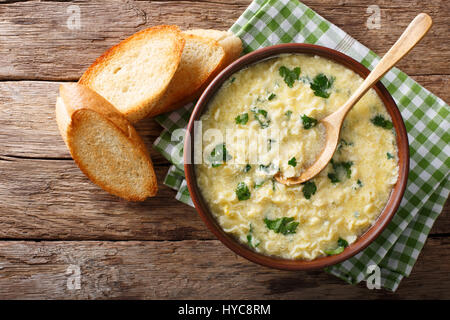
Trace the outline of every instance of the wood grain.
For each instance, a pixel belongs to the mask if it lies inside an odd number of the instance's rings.
[[[151,144],[161,131],[161,127],[152,120],[145,120],[139,124],[138,131],[142,134],[150,149],[155,163],[160,189],[156,198],[150,199],[143,203],[129,203],[106,193],[89,181],[74,164],[59,134],[54,118],[54,105],[59,84],[55,82],[37,81],[9,81],[0,83],[0,165],[0,207],[5,214],[0,220],[0,238],[9,239],[51,239],[160,240],[209,239],[213,237],[199,219],[194,209],[180,203],[174,199],[175,192],[161,184],[169,165],[160,153],[151,148]],[[440,233],[450,233],[450,217],[446,212],[433,232]],[[447,90],[437,80],[435,90]],[[432,86],[436,82],[424,77]],[[80,223],[85,227],[79,228]]]
[[[0,162],[0,206],[1,210],[0,227],[0,239],[88,239],[123,240],[132,239],[163,240],[200,239],[213,239],[212,235],[203,224],[194,209],[175,200],[175,192],[161,184],[169,166],[157,166],[155,169],[159,183],[158,196],[141,203],[127,202],[107,193],[89,181],[80,171],[73,161],[57,160],[22,159],[4,157]]]
[[[0,83],[0,155],[9,156],[16,156],[32,158],[63,158],[70,159],[70,155],[58,131],[55,119],[55,105],[60,83],[56,82],[36,81],[6,81]],[[157,164],[167,162],[160,153],[153,150],[152,144],[156,137],[160,135],[162,128],[153,120],[149,119],[139,122],[137,128],[151,152],[152,160]]]
[[[219,1],[82,1],[75,3],[80,9],[81,30],[72,30],[68,28],[68,21],[72,14],[67,11],[72,2],[48,2],[26,1],[0,4],[0,54],[3,62],[0,66],[0,79],[67,80],[76,80],[95,58],[112,45],[141,29],[155,25],[171,23],[179,25],[183,28],[205,28],[228,29],[240,15],[250,2],[229,0]],[[404,71],[409,74],[450,74],[450,53],[447,49],[448,41],[448,23],[450,16],[450,2],[443,0],[420,1],[386,0],[306,0],[305,4],[339,26],[378,54],[383,54],[395,41],[414,16],[421,11],[429,13],[435,22],[430,33],[423,41],[399,66]],[[368,5],[379,5],[381,10],[381,28],[368,30],[365,25],[370,14],[366,12]]]
[[[0,83],[0,155],[40,158],[70,158],[70,155],[60,136],[55,122],[54,107],[59,86],[59,82],[35,81],[6,81]],[[156,164],[167,163],[160,153],[155,151],[151,146],[156,137],[160,135],[162,128],[154,120],[146,119],[138,123],[137,130],[143,137],[151,152],[152,158]],[[450,93],[447,89],[450,85],[450,75],[432,75],[430,76],[415,76],[414,79],[443,99],[450,101]]]
[[[18,241],[0,242],[0,294],[1,298],[92,299],[130,298],[147,299],[226,299],[238,297],[242,299],[386,299],[412,298],[419,299],[432,298],[449,299],[450,275],[448,271],[448,261],[442,260],[442,256],[450,257],[450,238],[445,238],[429,239],[410,278],[403,281],[399,289],[395,294],[380,290],[368,290],[363,282],[357,286],[348,285],[341,280],[322,271],[296,272],[274,270],[251,263],[235,255],[217,241],[180,241],[176,242],[132,241],[109,242],[105,241],[61,242],[24,242]],[[80,290],[69,290],[67,285],[71,273],[66,271],[70,265],[80,267]]]

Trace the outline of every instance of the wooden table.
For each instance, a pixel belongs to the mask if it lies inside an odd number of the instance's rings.
[[[99,1],[49,2],[0,0],[0,298],[100,299],[109,298],[231,298],[235,299],[374,298],[450,298],[450,217],[448,205],[437,221],[410,277],[403,281],[398,291],[394,294],[381,290],[368,290],[364,284],[352,286],[322,271],[292,272],[273,270],[246,261],[225,248],[202,223],[194,209],[182,204],[174,199],[175,192],[161,184],[158,196],[141,203],[126,202],[108,194],[88,181],[72,160],[57,130],[54,115],[54,104],[60,82],[77,80],[88,65],[107,48],[140,29],[159,24],[176,24],[184,28],[205,28],[228,29],[249,4],[249,0],[197,1]],[[379,54],[384,54],[414,16],[422,10],[434,18],[434,25],[429,35],[400,64],[400,68],[444,100],[449,101],[450,58],[448,22],[450,18],[449,0],[410,1],[396,0],[304,0],[306,4]],[[160,183],[170,164],[150,146],[162,129],[152,120],[139,122],[138,129],[148,143]],[[374,4],[381,7],[381,29],[366,29],[367,7]],[[67,28],[67,20],[80,9],[81,30]],[[80,274],[79,290],[76,280],[78,269]]]

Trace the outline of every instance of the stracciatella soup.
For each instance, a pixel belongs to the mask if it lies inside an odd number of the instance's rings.
[[[342,65],[321,57],[301,54],[284,55],[252,65],[236,73],[219,89],[201,118],[203,134],[202,147],[204,162],[195,166],[197,180],[201,193],[210,209],[224,231],[233,235],[241,242],[257,252],[286,258],[312,260],[319,256],[338,254],[373,224],[386,204],[398,176],[398,160],[395,133],[390,117],[373,88],[359,101],[349,113],[343,125],[339,144],[331,162],[318,176],[301,185],[286,186],[277,182],[273,177],[279,171],[286,177],[297,176],[315,160],[322,150],[325,134],[320,121],[346,102],[352,93],[362,82],[362,78]]]

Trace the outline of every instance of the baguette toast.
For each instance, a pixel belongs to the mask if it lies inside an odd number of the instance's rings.
[[[191,30],[183,31],[183,34],[188,34],[195,35],[211,39],[217,41],[219,45],[223,48],[226,54],[224,62],[225,66],[227,66],[241,55],[243,49],[242,42],[239,38],[229,31],[222,31],[210,29],[193,29]]]
[[[204,84],[208,83],[218,72],[224,64],[225,56],[225,50],[214,40],[194,35],[184,34],[185,44],[179,66],[165,93],[155,107],[148,115],[150,117],[174,110],[193,100],[200,94]]]
[[[60,85],[60,96],[57,100],[56,107],[56,118],[59,130],[74,160],[86,176],[92,181],[108,192],[127,200],[136,201],[144,201],[147,197],[156,195],[157,189],[157,182],[152,163],[145,144],[129,121],[103,97],[87,87],[74,83]]]
[[[242,51],[242,44],[240,39],[229,32],[213,30],[198,29],[182,32],[186,42],[180,64],[167,90],[157,105],[148,115],[149,117],[174,110],[198,98],[209,83],[217,74],[240,55]]]
[[[147,116],[152,110],[163,95],[177,70],[182,56],[185,40],[179,28],[175,26],[162,25],[140,31],[111,48],[96,60],[85,72],[80,79],[79,83],[89,87],[101,95],[112,104],[131,122],[135,122]]]

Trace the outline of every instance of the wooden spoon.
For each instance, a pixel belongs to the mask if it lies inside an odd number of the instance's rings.
[[[344,105],[339,108],[338,110],[319,121],[324,125],[326,137],[325,145],[320,155],[315,162],[297,177],[284,178],[279,171],[274,177],[277,181],[286,185],[293,185],[305,182],[313,178],[325,168],[332,158],[338,144],[342,124],[346,116],[350,110],[371,87],[415,46],[424,36],[428,31],[432,24],[432,20],[430,16],[424,13],[420,13],[409,25],[397,41],[385,55]]]

